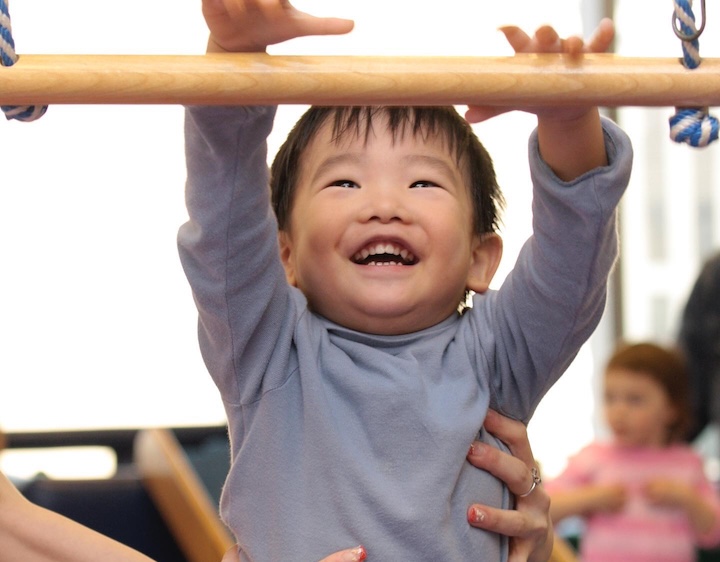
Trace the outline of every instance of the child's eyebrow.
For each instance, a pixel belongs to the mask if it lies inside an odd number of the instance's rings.
[[[447,177],[456,178],[460,175],[460,171],[456,166],[452,166],[448,161],[440,157],[426,154],[412,154],[401,157],[401,162],[408,167],[415,165],[422,165],[426,168],[430,168]],[[346,165],[362,165],[367,157],[362,153],[348,152],[329,156],[322,161],[314,172],[312,180],[316,180],[336,167]]]
[[[340,154],[329,156],[322,161],[315,171],[312,179],[315,180],[323,175],[335,167],[348,164],[361,164],[365,158],[362,153],[345,152]]]
[[[460,170],[455,166],[450,165],[447,160],[436,156],[421,154],[413,154],[402,157],[402,161],[408,165],[421,164],[427,167],[434,169],[440,173],[450,177],[456,177],[460,175]]]

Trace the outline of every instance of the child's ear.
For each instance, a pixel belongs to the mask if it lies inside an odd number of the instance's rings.
[[[483,293],[488,290],[490,283],[496,272],[502,256],[503,248],[502,240],[499,235],[492,232],[474,236],[470,268],[467,281],[467,288],[477,293]]]
[[[278,231],[278,241],[281,261],[284,268],[287,281],[291,286],[297,286],[294,262],[294,255],[292,243],[290,235],[284,231]]]

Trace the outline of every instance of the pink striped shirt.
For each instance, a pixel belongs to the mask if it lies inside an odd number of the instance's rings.
[[[584,562],[692,562],[696,560],[696,546],[709,547],[720,544],[720,498],[704,473],[702,459],[687,445],[674,445],[660,449],[644,449],[624,448],[605,443],[595,443],[586,447],[570,459],[567,468],[560,476],[547,484],[549,494],[591,484],[624,484],[627,492],[626,504],[620,512],[594,514],[586,519],[587,527],[581,538],[581,557]],[[714,507],[716,514],[715,526],[708,532],[699,537],[693,530],[683,510],[653,506],[645,498],[642,491],[647,482],[658,478],[679,480],[693,485]]]

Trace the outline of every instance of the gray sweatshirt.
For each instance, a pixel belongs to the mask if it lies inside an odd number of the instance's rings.
[[[472,309],[427,329],[406,335],[381,336],[355,332],[309,311],[303,294],[287,284],[278,253],[277,225],[269,203],[266,138],[273,124],[274,108],[188,108],[186,117],[187,203],[190,219],[179,231],[179,253],[199,311],[199,340],[205,363],[221,394],[228,418],[232,455],[230,472],[221,499],[221,514],[238,539],[243,562],[315,562],[335,551],[363,544],[371,561],[424,561],[507,560],[507,543],[505,538],[469,527],[466,508],[474,502],[509,508],[513,500],[500,481],[466,462],[468,447],[479,432],[489,406],[526,423],[546,391],[560,376],[597,325],[604,309],[607,279],[617,255],[616,206],[629,180],[632,156],[629,140],[612,122],[603,121],[610,164],[569,183],[560,182],[539,156],[534,134],[529,149],[533,188],[533,235],[522,248],[516,265],[499,290],[475,296]]]

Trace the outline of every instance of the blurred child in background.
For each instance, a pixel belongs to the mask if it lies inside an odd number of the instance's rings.
[[[581,516],[588,524],[581,538],[581,557],[584,562],[690,562],[696,560],[696,548],[720,544],[720,499],[704,472],[702,459],[683,440],[691,423],[686,368],[679,354],[651,343],[620,346],[609,360],[604,375],[604,415],[613,437],[608,443],[592,443],[571,458],[565,471],[547,486],[551,501],[551,516],[555,524],[569,516]]]

